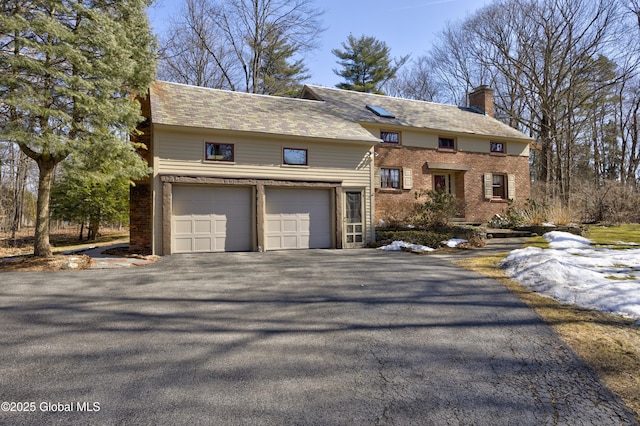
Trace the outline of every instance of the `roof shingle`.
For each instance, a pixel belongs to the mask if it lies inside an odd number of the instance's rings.
[[[517,130],[495,119],[467,108],[430,102],[412,100],[311,85],[306,85],[304,94],[306,97],[325,101],[336,115],[344,116],[361,123],[377,123],[402,126],[446,132],[525,140],[530,141],[529,137]],[[382,107],[394,116],[394,118],[386,118],[378,116],[367,109],[365,105],[372,105]]]
[[[150,88],[152,122],[158,124],[222,130],[242,131],[267,134],[367,142],[373,144],[380,141],[357,123],[346,117],[339,116],[324,103],[312,100],[284,98],[213,89],[166,82],[156,81]]]
[[[365,142],[373,144],[381,141],[360,125],[366,123],[376,123],[409,127],[442,132],[506,138],[531,141],[529,137],[499,121],[466,108],[429,102],[411,100],[311,85],[304,86],[304,99],[297,99],[251,94],[199,87],[161,81],[157,81],[150,87],[150,96],[152,119],[156,124],[301,137]],[[380,117],[367,109],[367,105],[379,106],[390,112],[395,118]]]

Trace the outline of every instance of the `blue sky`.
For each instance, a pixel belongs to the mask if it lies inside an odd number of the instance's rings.
[[[426,54],[436,34],[443,29],[446,22],[454,22],[463,18],[492,1],[488,0],[315,0],[318,7],[326,11],[322,18],[326,31],[322,34],[319,48],[308,55],[306,63],[312,76],[306,83],[315,84],[332,87],[341,81],[340,77],[334,74],[332,70],[337,67],[336,58],[330,51],[335,48],[341,48],[341,43],[345,41],[350,33],[357,37],[362,35],[373,36],[390,46],[392,56],[397,57],[409,54],[414,58]],[[162,32],[166,28],[171,16],[176,14],[183,2],[179,0],[157,0],[156,4],[149,10],[149,16],[156,33]]]

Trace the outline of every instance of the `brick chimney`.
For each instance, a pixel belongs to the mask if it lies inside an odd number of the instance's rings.
[[[489,117],[495,118],[494,96],[494,90],[486,85],[482,85],[476,88],[475,88],[473,92],[469,94],[468,98],[469,100],[469,107],[475,107],[481,110],[486,113]]]

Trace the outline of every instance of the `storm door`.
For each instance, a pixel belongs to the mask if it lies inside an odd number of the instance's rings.
[[[345,193],[345,248],[351,248],[362,247],[364,242],[364,229],[362,209],[362,191],[349,191]]]

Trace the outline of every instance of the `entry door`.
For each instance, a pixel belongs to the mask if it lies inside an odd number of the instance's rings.
[[[347,191],[345,195],[345,248],[349,248],[362,247],[364,242],[364,230],[362,208],[362,191]]]
[[[450,194],[455,194],[455,190],[454,185],[452,181],[452,174],[434,174],[433,179],[433,186],[434,190],[439,191],[443,191]]]

